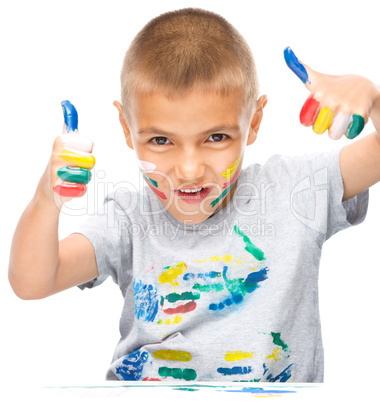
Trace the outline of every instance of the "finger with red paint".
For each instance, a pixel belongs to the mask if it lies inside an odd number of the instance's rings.
[[[352,139],[359,135],[368,120],[368,117],[373,104],[374,84],[370,81],[363,77],[355,75],[349,75],[337,76],[322,74],[312,69],[298,59],[288,46],[284,51],[285,60],[288,66],[298,77],[304,83],[310,94],[303,106],[300,113],[300,123],[307,127],[313,126],[313,130],[318,134],[322,134],[328,129],[330,138],[336,140],[345,135],[348,139]]]

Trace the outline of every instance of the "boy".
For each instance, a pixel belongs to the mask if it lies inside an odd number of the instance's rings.
[[[288,48],[285,55],[288,64],[312,93],[301,112],[302,122],[319,133],[328,129],[332,138],[358,136],[364,123],[371,117],[377,131],[339,150],[294,157],[272,155],[264,165],[252,164],[242,170],[244,147],[255,143],[266,103],[266,96],[258,97],[258,85],[254,62],[248,46],[239,33],[221,17],[205,10],[185,9],[164,14],[149,22],[134,39],[125,57],[121,75],[122,103],[116,102],[127,145],[137,153],[140,169],[147,184],[142,195],[121,189],[105,197],[105,214],[89,217],[77,232],[58,242],[58,216],[63,203],[85,192],[86,179],[80,186],[63,174],[79,173],[67,169],[92,161],[87,169],[95,162],[91,158],[92,145],[64,135],[55,140],[51,158],[33,199],[24,212],[15,233],[10,257],[9,278],[16,295],[24,299],[43,298],[73,286],[91,288],[100,284],[109,276],[119,285],[125,300],[120,326],[121,337],[106,376],[107,380],[323,382],[323,353],[318,307],[318,267],[323,243],[335,233],[363,221],[368,208],[368,188],[380,179],[380,91],[367,79],[355,76],[332,77],[317,73],[298,61]],[[66,128],[74,132],[77,126],[71,124],[75,111],[69,103],[64,103]]]

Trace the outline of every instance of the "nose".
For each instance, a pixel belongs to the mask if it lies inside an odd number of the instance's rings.
[[[180,154],[175,165],[175,174],[178,180],[185,182],[192,183],[196,183],[200,181],[205,176],[206,168],[206,159],[204,155],[200,152],[196,150],[192,151],[188,150]]]

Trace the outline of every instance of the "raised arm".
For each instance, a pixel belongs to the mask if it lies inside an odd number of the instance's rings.
[[[327,129],[330,138],[336,140],[342,138],[352,140],[358,136],[370,118],[374,125],[376,131],[343,147],[341,151],[339,160],[344,188],[343,201],[353,197],[380,181],[380,88],[366,78],[358,75],[347,75],[337,76],[322,74],[313,70],[297,58],[290,48],[284,50],[285,59],[289,67],[301,80],[310,92],[310,94],[300,112],[300,121],[305,126],[313,126],[313,131],[318,134],[323,134]]]
[[[23,299],[40,299],[95,278],[98,274],[93,246],[86,237],[75,233],[59,242],[58,235],[59,214],[64,203],[75,197],[84,195],[86,191],[86,185],[90,177],[88,168],[93,167],[92,145],[76,133],[75,118],[70,112],[76,112],[75,108],[70,111],[70,104],[63,104],[65,115],[64,135],[55,139],[51,156],[45,171],[40,180],[33,198],[28,205],[22,215],[15,230],[11,248],[8,273],[10,283],[16,295]],[[78,149],[84,147],[91,152],[83,152]],[[82,166],[83,171],[78,170],[78,166]]]

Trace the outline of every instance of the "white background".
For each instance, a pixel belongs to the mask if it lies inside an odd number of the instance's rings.
[[[267,94],[269,99],[257,141],[246,150],[243,167],[255,162],[262,163],[273,153],[297,154],[343,147],[351,142],[345,138],[334,142],[325,134],[320,136],[301,126],[298,119],[299,111],[308,94],[301,82],[287,67],[283,58],[283,49],[290,45],[300,59],[317,70],[331,74],[359,73],[380,84],[380,62],[378,16],[374,1],[201,1],[85,1],[81,0],[49,1],[11,1],[0,2],[0,29],[1,53],[0,74],[1,192],[0,313],[0,377],[2,382],[29,381],[44,384],[92,383],[103,380],[119,337],[118,326],[123,301],[119,289],[110,279],[97,289],[82,291],[74,288],[40,301],[22,301],[14,295],[7,278],[9,252],[13,233],[22,212],[30,200],[47,163],[54,138],[61,133],[63,120],[60,101],[70,99],[79,111],[79,130],[95,140],[94,153],[97,163],[87,197],[70,205],[71,211],[60,216],[60,239],[74,231],[85,217],[80,210],[94,211],[103,198],[107,183],[127,181],[138,187],[139,175],[135,154],[126,146],[113,101],[120,100],[119,75],[124,54],[131,40],[147,21],[163,12],[189,6],[207,8],[224,16],[243,34],[253,50],[260,80],[261,94]],[[360,225],[336,234],[323,247],[320,275],[320,303],[325,355],[325,382],[350,385],[352,381],[378,381],[378,352],[379,262],[380,184],[370,189],[370,203],[366,220]],[[359,138],[374,131],[370,121]]]

